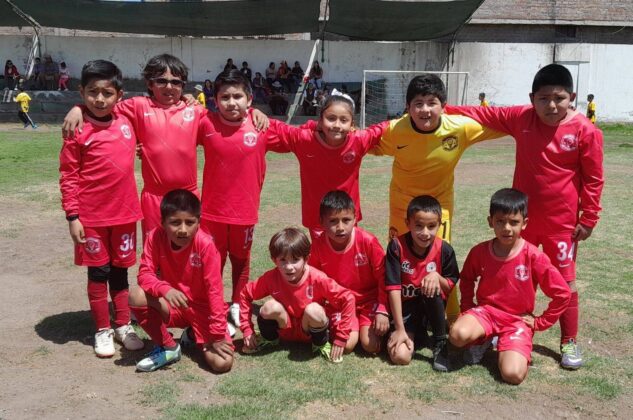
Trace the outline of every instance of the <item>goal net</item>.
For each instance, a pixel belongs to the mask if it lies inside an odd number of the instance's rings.
[[[364,70],[361,97],[361,127],[364,128],[376,123],[401,116],[404,112],[406,104],[406,93],[409,82],[413,77],[423,74],[435,74],[441,78],[445,85],[447,92],[447,102],[456,105],[465,105],[468,83],[468,72],[419,71],[398,71]]]

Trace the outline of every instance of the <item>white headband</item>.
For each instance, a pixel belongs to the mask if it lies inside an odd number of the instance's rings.
[[[352,110],[355,111],[355,103],[353,99],[352,99],[350,95],[343,93],[339,91],[335,88],[333,88],[330,94],[330,96],[340,96],[350,101],[352,105]]]

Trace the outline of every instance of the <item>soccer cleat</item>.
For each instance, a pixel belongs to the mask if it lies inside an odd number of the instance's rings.
[[[160,346],[155,347],[148,355],[136,364],[136,370],[143,372],[151,372],[169,364],[179,361],[181,357],[181,349],[178,344],[175,350],[170,350]]]
[[[324,345],[320,346],[312,345],[312,350],[314,353],[318,353],[324,358],[328,361],[332,362],[333,363],[341,363],[343,360],[342,356],[335,360],[331,357],[332,346],[330,342],[326,342]]]
[[[257,345],[254,350],[246,347],[242,347],[242,352],[245,354],[252,354],[257,353],[261,351],[275,347],[279,345],[279,339],[269,340],[266,339],[261,336],[257,336]]]
[[[480,363],[489,347],[491,347],[492,343],[492,339],[488,339],[482,343],[478,345],[474,345],[466,349],[463,354],[463,359],[465,364],[472,365]]]
[[[433,364],[432,366],[435,371],[444,372],[448,372],[450,368],[448,353],[448,345],[446,339],[442,340],[438,340],[435,344],[433,350]]]
[[[186,327],[182,332],[180,339],[180,346],[183,348],[187,348],[192,347],[195,345],[195,341],[190,338],[189,333],[191,331],[191,327]]]
[[[114,336],[115,340],[119,342],[128,350],[134,351],[144,349],[144,342],[139,338],[134,329],[130,324],[126,324],[114,330]]]
[[[110,328],[98,331],[95,335],[94,351],[96,355],[101,358],[105,358],[112,357],[115,353],[114,342],[113,337],[115,332]]]
[[[583,365],[582,355],[578,346],[574,339],[571,339],[566,343],[561,344],[561,360],[560,364],[562,368],[573,370],[579,369]]]
[[[239,328],[240,326],[240,307],[238,303],[232,303],[229,308],[229,320],[235,327]]]

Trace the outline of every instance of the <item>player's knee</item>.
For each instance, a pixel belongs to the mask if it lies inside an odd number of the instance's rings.
[[[265,302],[261,308],[258,315],[265,319],[275,319],[281,315],[285,310],[283,306],[278,301],[274,300],[270,300]]]
[[[88,280],[96,282],[107,282],[110,276],[111,268],[110,263],[104,265],[96,267],[88,267],[87,273],[88,277]]]
[[[304,313],[304,315],[310,322],[312,326],[321,325],[325,325],[328,321],[327,316],[323,307],[317,303],[313,302],[306,306]]]
[[[411,361],[412,357],[412,356],[408,351],[404,351],[398,350],[392,357],[391,355],[391,360],[393,364],[403,366],[409,365]]]
[[[229,356],[223,357],[215,353],[209,351],[205,351],[204,354],[206,363],[213,372],[218,373],[225,373],[230,371],[232,367],[233,363],[233,355]]]
[[[134,307],[146,306],[147,302],[144,290],[137,286],[131,288],[129,292],[128,298],[128,302],[129,306],[136,306]]]
[[[462,347],[469,343],[468,342],[470,337],[470,331],[463,325],[458,322],[456,322],[450,330],[449,335],[449,342],[453,345],[457,347]]]
[[[120,291],[129,288],[128,277],[128,268],[118,267],[112,266],[110,270],[109,285],[111,290]]]
[[[500,366],[500,373],[503,381],[509,384],[515,385],[519,385],[523,382],[527,375],[528,370],[527,366],[522,366],[518,364],[505,364]]]
[[[354,337],[350,336],[344,348],[344,353],[347,354],[353,352],[358,342],[358,337]]]
[[[381,348],[381,344],[380,340],[370,338],[369,337],[367,341],[361,339],[361,345],[364,351],[371,354],[375,354],[380,352]]]

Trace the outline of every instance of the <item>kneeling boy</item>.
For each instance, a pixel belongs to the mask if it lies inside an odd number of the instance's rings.
[[[461,308],[462,314],[452,327],[450,334],[450,342],[457,347],[482,343],[494,336],[498,336],[499,366],[502,379],[509,384],[520,384],[526,377],[531,356],[533,331],[544,331],[555,323],[568,305],[571,293],[564,279],[545,254],[520,237],[527,224],[527,195],[517,190],[508,188],[499,190],[492,196],[490,206],[489,226],[494,229],[495,238],[477,245],[470,252],[465,262],[460,276]],[[540,317],[533,315],[537,285],[551,300],[547,308]],[[477,305],[473,301],[475,294],[475,283],[478,284],[476,295]]]
[[[269,245],[269,252],[277,268],[264,273],[256,282],[248,283],[242,291],[240,301],[240,325],[244,338],[244,353],[253,353],[265,347],[276,344],[279,340],[301,342],[312,342],[313,351],[319,353],[328,360],[337,363],[342,361],[344,347],[349,338],[355,305],[354,297],[350,291],[342,287],[322,272],[306,263],[310,254],[310,243],[308,238],[301,230],[294,228],[287,228],[273,235]],[[253,331],[251,302],[268,296],[272,297],[261,307],[257,320],[261,335],[259,341]],[[334,337],[331,345],[329,341],[330,332]]]
[[[229,372],[233,363],[233,345],[227,329],[226,308],[223,298],[223,286],[220,271],[220,257],[211,237],[198,229],[200,221],[200,202],[194,193],[183,189],[171,191],[164,196],[160,206],[162,226],[151,231],[146,240],[139,270],[138,286],[130,292],[130,305],[140,325],[158,346],[136,365],[137,370],[149,372],[179,360],[181,356],[181,349],[167,330],[167,327],[185,328],[181,340],[182,345],[193,339],[203,351],[205,360],[212,370],[218,373]]]
[[[413,357],[415,333],[426,333],[426,319],[430,322],[433,335],[433,370],[445,372],[449,370],[447,339],[447,323],[445,317],[446,300],[458,279],[459,272],[454,251],[450,245],[437,235],[442,223],[442,209],[438,201],[429,195],[415,197],[408,205],[405,222],[408,232],[393,239],[388,246],[386,261],[386,275],[385,280],[393,321],[394,329],[389,338],[387,346],[389,357],[395,365],[408,365]]]

